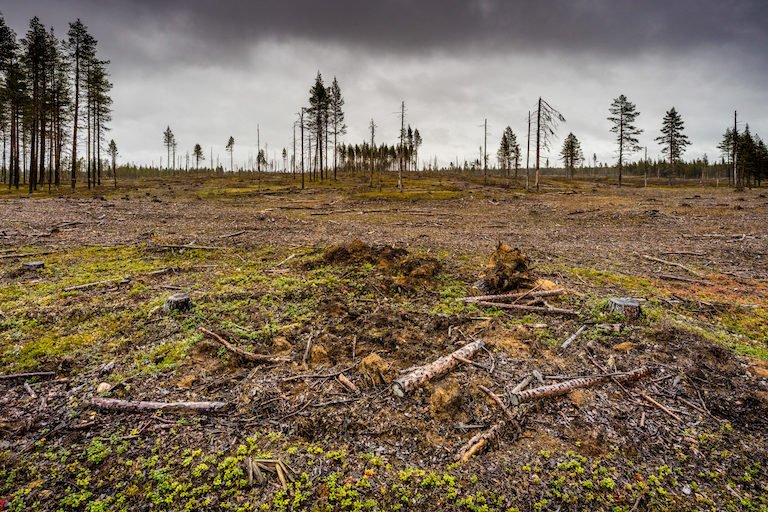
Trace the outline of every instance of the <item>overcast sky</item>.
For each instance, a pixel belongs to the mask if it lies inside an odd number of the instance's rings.
[[[112,133],[124,160],[157,164],[164,155],[162,132],[170,124],[183,154],[197,143],[228,161],[223,147],[230,135],[236,139],[235,160],[243,162],[256,151],[257,123],[271,159],[285,146],[290,154],[294,115],[305,104],[317,70],[329,84],[336,75],[346,101],[347,142],[367,140],[370,118],[378,125],[376,141],[393,143],[399,134],[399,102],[406,102],[406,122],[419,129],[424,142],[421,153],[426,159],[436,155],[440,163],[477,159],[483,139],[483,119],[488,118],[488,152],[493,163],[503,127],[512,126],[525,150],[527,113],[541,96],[566,116],[550,151],[553,164],[565,136],[573,131],[588,156],[596,152],[599,162],[615,162],[615,150],[606,116],[612,99],[624,93],[641,111],[637,124],[646,131],[639,140],[653,157],[661,155],[656,141],[664,112],[673,106],[682,114],[692,144],[685,157],[717,156],[716,146],[736,110],[753,131],[768,137],[768,0],[543,0],[524,2],[508,0],[218,0],[4,0],[0,12],[20,37],[34,15],[63,37],[68,22],[80,17],[99,42],[99,56],[111,60],[114,107]]]

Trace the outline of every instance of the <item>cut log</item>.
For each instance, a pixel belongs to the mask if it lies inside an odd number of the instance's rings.
[[[534,291],[518,293],[511,293],[494,295],[490,295],[470,297],[465,297],[458,300],[471,303],[481,301],[500,301],[520,299],[527,297],[543,297],[563,295],[566,292],[562,289],[558,289],[554,290],[550,290]]]
[[[166,313],[169,313],[173,311],[189,311],[192,307],[192,302],[189,294],[185,293],[175,293],[168,297],[166,300],[163,308]]]
[[[4,380],[27,379],[36,377],[47,378],[51,378],[55,377],[55,372],[30,372],[26,373],[18,373],[14,374],[0,375],[0,380]]]
[[[505,309],[527,311],[545,314],[557,314],[569,316],[579,316],[576,311],[558,308],[550,307],[533,306],[513,304],[501,303],[482,301],[477,301],[475,304],[488,307],[496,307],[501,309]]]
[[[407,394],[416,389],[426,382],[432,379],[445,374],[457,365],[461,361],[456,357],[467,359],[473,357],[484,345],[484,340],[477,340],[462,347],[451,354],[441,357],[433,362],[415,369],[406,375],[396,380],[392,384],[392,390],[395,395],[402,398]]]
[[[505,423],[502,421],[489,428],[489,429],[474,436],[464,445],[456,456],[456,460],[462,462],[466,462],[471,459],[474,455],[481,453],[487,446],[492,441],[497,437],[500,430],[504,427]]]
[[[250,362],[265,363],[285,362],[288,359],[281,357],[277,357],[269,355],[251,353],[233,345],[217,334],[203,327],[199,327],[199,330],[203,333],[209,336],[223,346],[229,351],[235,354],[245,360]]]
[[[523,402],[563,395],[577,388],[587,388],[614,379],[619,382],[625,382],[639,379],[648,376],[651,372],[650,368],[646,367],[642,367],[622,374],[603,375],[592,377],[579,378],[551,385],[544,386],[524,391],[510,393],[510,401],[513,405],[517,405]]]
[[[623,317],[628,321],[634,321],[640,318],[642,314],[640,303],[638,300],[630,298],[611,298],[609,302],[609,308],[611,313],[615,313]]]
[[[131,401],[107,398],[92,398],[89,403],[94,408],[113,411],[134,412],[140,412],[164,410],[179,412],[217,412],[225,410],[229,404],[225,402],[166,402],[144,401]]]

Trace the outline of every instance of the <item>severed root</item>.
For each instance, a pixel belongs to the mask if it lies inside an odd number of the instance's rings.
[[[418,368],[406,375],[396,380],[392,384],[392,392],[397,396],[402,398],[407,394],[416,389],[426,382],[447,373],[463,359],[468,359],[478,352],[484,345],[484,340],[477,340],[462,347],[451,354],[441,357],[433,362]]]
[[[487,430],[472,437],[460,450],[455,459],[460,462],[466,462],[474,456],[482,452],[487,446],[491,442],[497,437],[500,430],[504,427],[505,423],[502,421],[497,423]]]
[[[90,405],[95,408],[107,410],[129,412],[139,412],[165,410],[180,412],[216,412],[221,411],[227,408],[229,404],[225,402],[165,402],[143,401],[133,401],[105,398],[91,398]]]
[[[524,391],[510,393],[510,400],[513,405],[517,405],[523,402],[566,394],[574,389],[591,387],[608,381],[613,379],[619,382],[623,382],[635,380],[646,377],[651,373],[651,369],[647,367],[642,367],[626,373],[591,377],[579,378],[551,385],[544,386]]]
[[[266,362],[270,363],[287,361],[287,359],[283,357],[278,357],[267,355],[251,353],[233,345],[217,334],[203,327],[199,327],[199,330],[203,333],[213,338],[217,342],[223,346],[229,351],[237,355],[243,359],[250,362],[257,362],[262,363]]]

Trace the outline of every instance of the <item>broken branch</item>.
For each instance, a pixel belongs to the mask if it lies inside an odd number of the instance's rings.
[[[477,301],[475,304],[488,307],[496,307],[502,309],[507,309],[527,311],[548,314],[559,314],[573,316],[579,316],[576,311],[559,308],[549,307],[531,306],[515,304],[498,303],[483,301]]]
[[[261,363],[266,362],[283,362],[287,360],[286,358],[272,356],[268,355],[251,353],[233,345],[217,334],[203,327],[199,327],[199,330],[203,333],[211,337],[225,348],[245,360],[252,362],[257,362]]]
[[[482,451],[498,434],[500,430],[504,427],[505,423],[502,421],[489,428],[489,429],[474,436],[464,445],[456,456],[456,460],[462,462],[466,462],[474,456]]]
[[[510,293],[504,294],[467,297],[458,300],[471,303],[481,301],[497,301],[521,299],[527,297],[543,297],[563,295],[566,292],[562,289],[558,289],[554,290],[531,291],[520,293]]]

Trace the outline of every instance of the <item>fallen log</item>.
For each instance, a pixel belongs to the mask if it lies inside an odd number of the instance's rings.
[[[56,251],[42,251],[44,252],[24,253],[18,253],[6,254],[0,255],[0,259],[22,258],[31,256],[35,256],[52,254]]]
[[[200,332],[206,334],[220,344],[229,351],[247,361],[262,363],[267,362],[271,363],[288,361],[283,357],[277,357],[269,355],[251,353],[233,345],[217,334],[203,327],[199,327]]]
[[[392,392],[397,396],[402,398],[407,394],[421,386],[424,383],[432,379],[440,376],[446,373],[459,364],[460,360],[459,358],[468,359],[478,352],[484,345],[484,340],[477,340],[462,347],[451,354],[439,358],[431,363],[417,368],[406,375],[396,380],[392,384]]]
[[[475,455],[478,454],[484,450],[488,444],[496,438],[500,430],[504,427],[505,423],[502,421],[497,423],[484,432],[479,433],[471,438],[461,449],[457,455],[455,460],[462,462],[466,462]]]
[[[477,301],[475,304],[488,307],[496,307],[502,309],[520,310],[548,314],[558,314],[570,316],[578,316],[578,312],[571,310],[551,307],[535,306],[501,303],[482,301]]]
[[[204,250],[225,250],[226,247],[191,245],[166,244],[154,244],[153,246],[158,248],[171,249],[181,249]]]
[[[591,377],[578,378],[550,385],[543,386],[536,388],[523,391],[510,393],[510,402],[514,405],[518,405],[523,402],[563,395],[577,388],[587,388],[614,379],[619,382],[625,382],[635,380],[646,377],[651,373],[651,369],[647,367],[643,367],[621,374],[603,375]]]
[[[29,372],[25,373],[18,373],[14,374],[0,375],[0,380],[27,379],[37,377],[52,378],[56,376],[55,372]]]
[[[87,283],[79,285],[67,287],[62,290],[66,292],[73,291],[82,290],[104,285],[110,285],[115,284],[120,285],[127,284],[131,281],[129,277],[124,277],[126,278],[99,281]]]
[[[520,299],[527,297],[541,297],[556,296],[564,294],[566,290],[560,289],[548,290],[514,293],[468,297],[461,298],[459,300],[472,303],[480,301],[498,301]]]
[[[131,401],[107,398],[92,398],[89,403],[94,408],[113,411],[134,412],[139,412],[165,410],[180,412],[216,412],[221,411],[227,408],[229,404],[225,402],[166,402],[144,401]]]
[[[694,284],[706,285],[710,285],[710,282],[696,279],[692,279],[673,275],[667,274],[657,274],[657,278],[664,280],[684,282]]]

